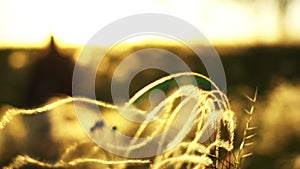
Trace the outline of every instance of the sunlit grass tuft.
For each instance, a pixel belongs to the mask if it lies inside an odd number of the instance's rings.
[[[186,123],[190,122],[190,124],[184,124],[182,130],[178,131],[178,135],[172,141],[179,144],[167,151],[152,158],[136,159],[115,156],[103,150],[97,146],[90,140],[80,143],[76,143],[68,148],[66,150],[57,161],[52,163],[36,159],[27,155],[18,155],[5,169],[16,168],[20,168],[24,166],[31,165],[46,168],[75,168],[79,167],[88,168],[127,168],[131,166],[157,169],[170,168],[180,169],[185,168],[189,169],[206,168],[241,168],[241,163],[243,159],[251,155],[251,153],[245,153],[244,149],[252,144],[249,140],[255,136],[248,131],[254,129],[250,124],[254,109],[253,105],[249,111],[246,111],[249,116],[246,126],[242,142],[235,152],[234,143],[236,122],[235,121],[235,114],[231,109],[229,102],[225,94],[209,79],[201,74],[193,73],[178,73],[160,79],[148,85],[135,94],[121,110],[131,112],[134,108],[140,115],[144,116],[145,122],[138,125],[133,133],[133,138],[147,137],[146,141],[139,144],[135,144],[135,139],[128,145],[127,154],[142,147],[155,136],[170,128],[174,122],[179,116],[182,110],[190,115],[185,119]],[[182,77],[188,76],[205,79],[216,89],[212,90],[206,90],[194,85],[186,85],[174,90],[164,99],[150,111],[145,111],[137,108],[134,103],[147,92],[171,79]],[[6,110],[0,121],[0,131],[13,122],[14,117],[18,115],[34,115],[42,113],[73,102],[78,102],[91,104],[114,111],[118,109],[116,106],[105,102],[79,97],[66,97],[57,100],[40,107],[32,109],[25,109],[11,108]],[[156,122],[146,123],[146,122],[157,116]],[[160,142],[164,143],[166,136],[162,135]],[[256,93],[254,99],[248,98],[253,104],[256,100]],[[161,151],[162,147],[158,145],[157,152]],[[185,130],[190,132],[185,134]]]

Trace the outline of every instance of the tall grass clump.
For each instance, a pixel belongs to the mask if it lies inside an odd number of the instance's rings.
[[[253,144],[252,139],[254,136],[253,132],[254,127],[250,124],[255,106],[246,111],[248,117],[242,138],[242,142],[235,149],[235,114],[231,109],[227,96],[209,79],[201,74],[189,72],[190,73],[180,73],[174,74],[164,77],[149,84],[133,95],[121,110],[131,112],[133,108],[139,115],[144,117],[144,123],[137,124],[133,124],[130,135],[134,138],[148,138],[143,142],[137,144],[133,138],[126,151],[126,156],[143,147],[150,140],[161,133],[170,129],[176,120],[180,117],[180,113],[188,113],[189,116],[184,118],[185,121],[182,128],[178,130],[178,134],[174,138],[169,145],[172,146],[169,150],[150,158],[127,158],[114,155],[102,149],[89,140],[69,146],[66,150],[56,162],[50,163],[25,155],[19,155],[13,159],[11,163],[3,168],[5,169],[20,168],[24,166],[38,166],[44,168],[146,168],[159,169],[168,168],[180,169],[185,168],[190,169],[213,168],[241,168],[243,160],[252,154],[248,152],[247,147]],[[97,105],[110,111],[107,112],[115,112],[119,109],[113,104],[81,97],[66,97],[40,107],[33,109],[27,109],[11,108],[5,111],[0,121],[0,131],[13,122],[13,118],[18,115],[34,115],[46,112],[55,108],[61,106],[75,102]],[[145,104],[140,100],[152,90],[177,78],[189,77],[193,77],[209,83],[214,89],[207,89],[200,86],[202,85],[186,85],[174,88],[168,92],[165,98],[149,110],[145,110],[141,107]],[[159,142],[163,143],[168,139],[166,134],[161,136]],[[159,152],[163,149],[162,144],[157,146],[155,151]],[[253,99],[249,97],[249,100],[254,103],[256,100],[256,93]],[[153,117],[157,117],[155,121],[148,123]],[[108,137],[104,135],[101,137]]]

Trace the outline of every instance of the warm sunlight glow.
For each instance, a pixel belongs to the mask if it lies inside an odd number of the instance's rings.
[[[44,12],[42,7],[45,6],[41,1],[30,0],[26,1],[18,1],[2,0],[0,3],[0,24],[1,22],[0,31],[0,46],[2,47],[11,46],[15,45],[25,47],[32,45],[36,45],[40,46],[40,43],[44,42],[49,33],[48,26],[46,19],[43,14]]]
[[[287,14],[288,17],[287,21],[287,25],[289,25],[289,31],[287,32],[288,34],[292,39],[292,40],[296,41],[300,39],[300,21],[299,17],[300,5],[300,1],[292,1],[294,2],[290,5],[290,9]],[[295,17],[296,16],[298,17]]]
[[[83,45],[99,30],[110,23],[115,21],[123,17],[135,14],[151,12],[154,13],[162,13],[176,16],[189,22],[197,27],[214,44],[250,44],[259,42],[268,43],[273,43],[278,41],[278,11],[276,2],[266,1],[251,3],[246,3],[235,1],[201,1],[193,0],[188,2],[180,0],[149,0],[141,1],[137,0],[119,1],[101,1],[91,0],[69,1],[49,0],[45,1],[31,0],[24,1],[20,0],[2,0],[0,3],[0,21],[1,25],[0,32],[0,47],[17,47],[44,46],[49,34],[53,34],[62,44]],[[299,41],[299,24],[297,15],[300,7],[300,3],[295,1],[290,5],[286,19],[288,36],[295,41]],[[187,34],[187,39],[192,41],[193,35]]]
[[[215,3],[217,4],[212,4],[211,8],[214,9],[210,14],[210,18],[207,22],[208,27],[204,31],[210,38],[213,42],[218,43],[234,43],[242,41],[246,39],[247,43],[252,43],[254,40],[254,32],[255,28],[253,22],[253,17],[249,11],[243,9],[239,6],[234,4],[222,3]]]

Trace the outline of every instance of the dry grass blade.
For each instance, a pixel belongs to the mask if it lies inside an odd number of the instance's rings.
[[[153,139],[153,137],[170,128],[180,113],[182,109],[191,113],[186,119],[186,123],[179,130],[176,136],[168,146],[172,146],[172,143],[177,143],[175,147],[166,152],[156,156],[150,160],[146,160],[123,158],[122,160],[113,158],[109,159],[110,156],[102,156],[106,159],[83,157],[69,158],[73,152],[77,150],[78,146],[84,145],[85,143],[79,143],[69,147],[61,156],[61,158],[55,163],[46,163],[25,155],[20,155],[15,158],[12,163],[5,167],[5,169],[18,168],[28,165],[34,165],[46,168],[69,168],[84,164],[90,164],[95,168],[100,167],[97,165],[103,165],[112,168],[126,168],[133,165],[146,165],[154,169],[159,169],[171,167],[177,169],[185,168],[189,169],[196,168],[232,168],[233,162],[229,159],[222,156],[221,150],[231,153],[233,149],[235,130],[235,114],[231,109],[227,96],[209,79],[201,74],[189,72],[187,73],[179,73],[167,76],[149,84],[134,95],[126,104],[122,111],[132,111],[133,108],[145,118],[145,122],[138,126],[133,138],[138,138],[150,127],[147,122],[150,118],[159,114],[161,118],[152,126],[151,131],[143,143],[135,144],[135,139],[132,139],[126,150],[128,154],[146,145],[149,140]],[[180,87],[180,89],[172,91],[170,95],[150,111],[143,111],[134,106],[135,101],[152,89],[161,84],[171,79],[186,76],[192,76],[204,79],[209,82],[214,88],[214,90],[203,90],[198,86],[188,85]],[[119,109],[114,105],[100,101],[79,97],[67,97],[34,109],[23,109],[13,108],[6,111],[0,121],[0,131],[4,129],[16,115],[33,115],[45,112],[68,103],[77,102],[87,103],[114,110]],[[245,112],[249,115],[243,137],[243,140],[240,146],[240,150],[234,162],[240,164],[241,159],[248,157],[251,153],[243,154],[244,147],[252,145],[251,139],[256,135],[247,133],[255,128],[250,125],[251,118],[254,110],[254,106]],[[257,91],[254,98],[247,97],[253,104],[256,100]],[[164,143],[167,138],[163,136],[159,139],[160,143]],[[162,147],[158,145],[157,152],[161,151]],[[184,98],[178,104],[178,98]],[[98,151],[97,148],[92,151]],[[229,136],[224,138],[223,135]]]
[[[53,163],[48,163],[37,160],[30,157],[26,155],[22,156],[23,155],[18,155],[10,165],[3,168],[4,169],[11,169],[20,168],[22,167],[30,164],[31,165],[39,166],[45,168],[66,168],[76,166],[82,164],[90,163],[99,164],[111,165],[130,164],[148,164],[151,162],[148,160],[133,160],[113,161],[109,161],[98,159],[82,158],[73,160],[68,162],[60,161],[57,162],[52,164]]]
[[[253,115],[255,104],[257,97],[257,88],[252,99],[251,97],[250,97],[246,95],[246,98],[253,103],[252,104],[250,110],[245,109],[245,111],[248,116],[248,117],[246,120],[246,125],[243,134],[242,141],[240,145],[239,150],[235,158],[236,160],[235,164],[236,163],[238,168],[241,168],[243,160],[243,159],[248,157],[252,155],[252,153],[244,153],[246,147],[248,147],[254,145],[254,142],[250,142],[252,141],[250,140],[254,138],[256,134],[254,133],[249,134],[249,132],[254,130],[257,128],[252,126],[251,127],[251,123]]]

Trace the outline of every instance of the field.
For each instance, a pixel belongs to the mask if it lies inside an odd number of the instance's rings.
[[[74,49],[67,49],[59,51],[61,55],[70,56],[69,61],[63,58],[64,65],[60,65],[50,60],[42,62],[45,57],[45,49],[1,49],[0,54],[0,119],[4,118],[6,111],[14,112],[12,107],[31,109],[41,106],[55,104],[51,107],[44,107],[42,111],[38,110],[31,112],[37,115],[15,115],[4,128],[0,128],[0,167],[43,168],[136,168],[198,168],[239,168],[248,169],[261,168],[296,169],[300,168],[300,114],[298,114],[300,106],[300,46],[269,46],[235,47],[216,47],[223,64],[227,81],[226,106],[215,110],[223,110],[223,115],[214,134],[202,144],[198,144],[200,128],[204,125],[192,129],[181,145],[177,146],[165,154],[142,159],[138,158],[130,159],[114,155],[102,149],[90,140],[78,121],[72,102],[76,102],[76,98],[67,97],[72,95],[71,80],[73,68],[73,59],[79,53]],[[125,55],[143,47],[137,47],[129,50],[121,50],[110,53],[108,60],[104,60],[102,65],[106,69],[98,72],[95,83],[97,100],[112,104],[112,97],[110,93],[110,77],[114,68]],[[126,123],[115,110],[110,110],[109,106],[94,102],[91,104],[99,104],[113,129],[127,135],[135,135],[137,130],[141,127],[131,123]],[[131,84],[130,93],[131,97],[145,86],[153,81],[166,76],[166,72],[154,70],[150,70],[136,75]],[[193,57],[193,53],[185,49],[165,45],[164,48],[178,55],[189,64],[193,71],[206,75],[204,67]],[[224,104],[224,100],[214,99],[214,94],[206,91],[207,85],[200,79],[200,89],[205,89],[204,91],[192,88],[186,89],[207,99],[201,102],[203,109],[199,110],[203,116],[199,116],[198,121],[203,121],[207,120],[205,105],[211,108],[210,101]],[[158,128],[162,130],[165,128],[155,123],[145,129],[144,137],[148,136]],[[168,93],[168,97],[177,91],[170,81],[167,87],[159,86]],[[176,108],[171,108],[166,114],[167,118],[163,120],[163,124],[167,123]],[[136,104],[141,107],[151,107],[151,103],[141,100]],[[180,105],[174,98],[171,104]],[[87,105],[91,103],[86,100],[80,101]],[[21,114],[25,114],[26,111],[20,110]],[[191,108],[186,110],[190,112],[194,112]],[[187,98],[194,97],[187,94]],[[84,107],[86,112],[91,111]]]

